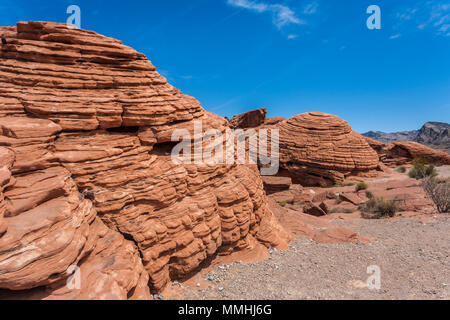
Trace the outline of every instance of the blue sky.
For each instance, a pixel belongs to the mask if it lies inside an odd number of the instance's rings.
[[[13,25],[19,20],[41,20],[65,22],[68,16],[65,9],[73,3],[81,7],[81,27],[116,38],[144,53],[170,82],[184,92],[197,98],[206,109],[227,117],[255,108],[266,107],[269,111],[268,116],[289,116],[310,111],[320,111],[335,114],[348,121],[359,132],[371,130],[393,131],[417,129],[426,121],[450,121],[450,0],[422,1],[414,0],[193,0],[103,1],[99,0],[0,0],[0,26]],[[374,4],[381,8],[381,30],[370,30],[366,27],[367,7]]]

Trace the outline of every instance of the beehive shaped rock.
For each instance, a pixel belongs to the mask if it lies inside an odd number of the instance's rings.
[[[393,142],[395,143],[386,146],[386,150],[388,155],[386,161],[393,164],[398,165],[409,163],[416,158],[422,158],[426,159],[429,163],[441,165],[450,165],[450,155],[446,151],[442,150],[436,150],[416,142]]]
[[[0,143],[5,149],[1,155],[0,186],[3,190],[0,207],[0,273],[0,287],[10,291],[23,290],[34,297],[63,298],[148,298],[148,289],[159,291],[172,279],[182,278],[194,271],[208,258],[216,254],[225,254],[254,245],[255,239],[267,246],[285,246],[289,237],[278,224],[269,208],[257,167],[242,165],[176,164],[170,156],[172,132],[177,129],[185,129],[194,134],[194,121],[201,121],[203,129],[193,143],[204,143],[201,139],[207,129],[213,128],[223,132],[229,127],[225,119],[203,110],[198,101],[168,84],[146,57],[116,40],[88,31],[68,28],[65,24],[42,22],[19,22],[16,27],[0,28],[0,36],[6,39],[0,50]],[[79,263],[84,287],[76,294],[65,286],[67,267]],[[56,209],[49,213],[46,208]]]
[[[281,167],[288,171],[290,176],[303,185],[326,185],[343,182],[346,176],[353,174],[359,174],[375,170],[379,164],[379,159],[377,154],[360,134],[354,132],[347,122],[334,115],[316,112],[311,112],[295,116],[273,127],[280,129],[280,157]]]

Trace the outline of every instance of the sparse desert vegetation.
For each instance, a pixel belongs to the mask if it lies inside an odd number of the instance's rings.
[[[353,186],[356,184],[352,182],[348,182],[348,183],[339,184],[335,184],[329,187],[330,188],[337,188],[344,187]]]
[[[204,79],[217,75],[210,99],[222,115],[206,110],[200,101],[182,92],[205,90],[202,81],[191,80],[189,89],[177,88],[141,53],[123,43],[133,43],[133,26],[129,26],[122,42],[98,33],[44,21],[19,21],[16,26],[0,27],[0,299],[101,299],[157,300],[180,294],[179,298],[192,298],[189,291],[179,292],[185,284],[199,298],[313,299],[343,298],[407,299],[438,297],[449,298],[450,256],[448,255],[450,215],[437,212],[450,212],[450,155],[443,150],[434,150],[414,141],[394,141],[386,144],[365,138],[352,128],[352,124],[336,115],[321,112],[320,91],[327,88],[319,80],[316,87],[305,86],[292,64],[297,64],[296,43],[303,54],[309,40],[289,41],[293,59],[283,66],[284,58],[279,45],[266,55],[253,55],[260,43],[246,40],[251,36],[221,23],[222,31],[239,31],[228,38],[233,40],[226,44],[207,29],[205,35],[239,53],[231,58],[188,49],[177,58],[202,64],[204,57],[217,58],[218,69]],[[371,82],[360,83],[360,87],[373,88],[373,96],[390,93],[365,109],[367,95],[350,95],[348,90],[325,90],[326,110],[334,110],[331,101],[349,101],[352,121],[376,114],[378,118],[353,124],[359,128],[376,125],[394,115],[382,103],[395,95],[395,88],[379,91]],[[223,17],[229,16],[232,2],[243,9],[262,9],[263,16],[273,16],[269,24],[300,24],[301,13],[292,11],[285,4],[264,4],[263,1],[228,1],[229,7]],[[317,111],[294,114],[309,106],[289,99],[285,92],[317,93]],[[251,98],[242,83],[259,82],[258,72],[264,70],[265,78],[279,80],[279,85],[258,86],[251,99],[232,99],[230,103],[228,95]],[[317,66],[311,65],[313,74],[319,67],[318,79],[338,79],[332,73],[334,68],[321,68],[329,57],[305,53],[305,57],[317,58]],[[375,292],[366,280],[368,266],[378,266],[382,271],[382,287]],[[167,41],[158,49],[158,42],[149,44],[163,55],[167,44],[175,43],[169,54],[178,48],[179,32],[162,32]],[[422,100],[413,110],[407,100],[397,115],[421,114]],[[194,79],[205,66],[192,66],[190,74],[170,69],[172,74]],[[241,104],[262,104],[261,108],[233,116],[231,119],[223,115],[248,107]],[[263,106],[274,103],[274,111],[283,111],[267,119],[272,112]],[[192,19],[167,25],[175,30]],[[255,60],[250,69],[241,70],[249,58]],[[386,127],[399,125],[399,119],[381,124]],[[283,41],[286,30],[271,40]],[[344,88],[354,88],[352,82],[344,83]],[[242,42],[257,46],[242,48]],[[368,220],[400,216],[394,219]],[[438,129],[433,123],[427,130]]]
[[[402,166],[396,169],[396,171],[400,173],[406,173],[407,170],[406,167]]]
[[[424,180],[422,185],[424,189],[436,205],[437,209],[440,213],[450,213],[450,180],[445,181],[441,181],[435,178],[428,178]]]
[[[370,199],[374,198],[374,196],[372,192],[367,190],[365,193],[367,198]]]
[[[399,210],[399,209],[394,200],[388,200],[388,199],[372,197],[364,204],[360,206],[361,214],[363,218],[370,219],[377,219],[390,217],[394,217]]]
[[[280,206],[285,207],[287,205],[287,201],[281,201],[279,202]]]
[[[365,190],[369,188],[368,184],[364,182],[360,182],[356,185],[355,189],[357,192],[363,190]]]
[[[351,209],[347,208],[335,207],[337,208],[333,208],[330,212],[330,214],[338,213],[342,213],[349,214],[355,212]]]
[[[429,164],[427,160],[423,158],[415,158],[412,163],[413,167],[408,173],[409,177],[417,179],[423,179],[427,177],[435,177],[438,175],[434,165],[433,164]]]

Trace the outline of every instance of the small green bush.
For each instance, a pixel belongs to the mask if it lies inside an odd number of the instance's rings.
[[[367,198],[370,199],[374,198],[374,196],[372,192],[368,191],[365,192]]]
[[[422,157],[417,157],[413,159],[412,164],[414,166],[424,166],[429,164],[428,160]]]
[[[370,187],[364,182],[360,182],[356,185],[355,190],[358,192],[359,191],[368,189]]]
[[[407,169],[403,166],[400,167],[395,170],[400,173],[406,173]]]
[[[412,163],[413,164],[413,168],[408,173],[409,177],[417,179],[417,180],[422,179],[429,177],[436,177],[438,174],[436,170],[434,165],[429,165],[427,160],[423,158],[415,158]]]
[[[394,217],[399,210],[399,209],[394,200],[385,200],[387,199],[372,197],[374,198],[369,199],[366,203],[360,206],[361,213],[363,218],[370,219],[376,219],[388,217]]]
[[[342,213],[349,214],[354,212],[354,211],[348,208],[344,208],[336,207],[337,208],[333,208],[330,212],[331,214],[336,213]]]
[[[353,186],[356,184],[354,183],[348,182],[350,183],[340,184],[335,184],[328,187],[329,188],[337,188],[349,186]]]
[[[287,201],[280,201],[279,204],[283,207],[285,207],[287,205]]]
[[[423,166],[419,165],[414,167],[410,170],[408,174],[410,178],[414,178],[418,180],[423,179],[427,177],[435,177],[438,175],[433,165],[427,165]]]
[[[344,186],[353,186],[356,184],[354,183],[348,182],[350,183],[345,183]]]

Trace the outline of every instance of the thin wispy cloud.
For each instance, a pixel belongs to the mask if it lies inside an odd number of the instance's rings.
[[[436,30],[437,34],[446,36],[450,36],[450,34],[448,31],[450,24],[450,3],[442,4],[433,4],[430,11],[428,20],[424,22],[419,25],[419,29],[423,29],[430,28]]]
[[[286,37],[290,40],[298,38],[298,35],[294,34],[290,34]]]
[[[313,2],[306,5],[303,11],[304,14],[310,15],[316,13],[319,5],[317,2]]]
[[[435,1],[421,1],[416,3],[414,7],[405,8],[396,14],[396,16],[398,23],[397,28],[402,26],[418,30],[427,30],[435,32],[437,35],[450,36],[450,2],[446,1],[445,2]]]
[[[392,40],[394,39],[398,39],[397,38],[401,37],[401,34],[394,34],[396,35],[392,35],[388,38]]]
[[[253,11],[257,13],[271,13],[273,23],[280,29],[285,26],[293,24],[298,25],[307,23],[303,20],[298,18],[295,12],[287,6],[282,4],[269,4],[261,2],[248,0],[227,0],[228,4],[237,7],[242,8]]]
[[[419,10],[416,8],[408,8],[403,12],[397,13],[397,15],[396,15],[399,20],[410,20],[414,17],[415,13]]]

